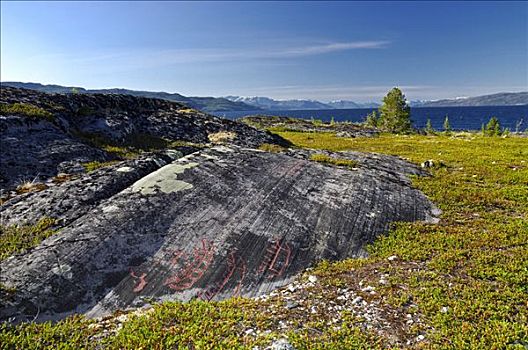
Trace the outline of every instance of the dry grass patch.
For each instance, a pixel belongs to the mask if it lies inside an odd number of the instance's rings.
[[[209,134],[208,137],[209,141],[213,143],[218,143],[220,144],[229,142],[234,140],[237,136],[238,135],[234,132],[226,131],[220,131],[220,132]]]

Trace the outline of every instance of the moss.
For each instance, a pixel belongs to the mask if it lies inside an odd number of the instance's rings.
[[[56,232],[52,227],[56,224],[56,219],[44,217],[34,225],[28,225],[0,226],[0,260],[4,260],[11,255],[36,246],[42,241]]]
[[[94,161],[90,162],[82,163],[81,165],[85,168],[86,172],[91,172],[100,168],[110,166],[117,163],[117,161],[100,162],[96,161]]]
[[[0,323],[0,344],[2,344],[2,348],[9,349],[85,349],[94,348],[93,342],[88,338],[95,333],[96,329],[91,326],[94,323],[79,316],[75,316],[56,323],[50,321],[42,323],[26,323],[16,326],[5,323]]]
[[[134,133],[127,136],[124,140],[118,141],[110,138],[105,135],[97,133],[83,133],[79,132],[75,135],[94,147],[101,149],[121,159],[135,159],[143,152],[149,152],[166,148],[170,145],[170,141],[153,135],[140,133]]]
[[[38,119],[44,119],[50,121],[54,121],[54,115],[50,112],[44,109],[30,104],[22,103],[6,104],[2,103],[0,106],[0,114],[9,114],[22,115],[33,118]]]
[[[184,108],[186,109],[182,109],[178,110],[179,113],[190,114],[201,114],[201,112],[195,109],[189,108]]]
[[[339,158],[332,157],[324,154],[316,153],[318,154],[313,154],[310,156],[310,160],[322,163],[324,164],[328,164],[337,166],[341,166],[351,168],[355,168],[358,166],[358,162],[354,160]]]
[[[287,149],[281,146],[275,144],[271,144],[265,143],[259,146],[259,150],[266,151],[266,152],[279,153],[286,151]]]
[[[189,142],[190,141],[179,140],[175,140],[177,141],[171,141],[168,146],[169,148],[188,147],[201,148],[205,148],[206,146],[205,144]]]
[[[75,115],[78,117],[84,117],[92,115],[95,113],[95,110],[88,106],[81,106],[75,111]]]

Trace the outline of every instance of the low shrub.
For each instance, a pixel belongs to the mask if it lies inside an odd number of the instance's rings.
[[[0,114],[4,114],[6,115],[11,114],[18,115],[22,115],[33,118],[40,119],[44,119],[50,121],[54,121],[54,115],[50,112],[44,109],[30,104],[22,103],[16,103],[12,104],[0,104]]]
[[[310,160],[322,163],[327,164],[338,166],[342,166],[350,168],[355,168],[358,166],[358,162],[354,160],[347,159],[341,158],[336,158],[323,154],[313,154],[310,156]]]
[[[4,226],[0,225],[0,260],[3,260],[14,254],[36,246],[42,241],[57,232],[51,228],[56,224],[56,220],[52,218],[44,217],[34,225],[22,225]]]

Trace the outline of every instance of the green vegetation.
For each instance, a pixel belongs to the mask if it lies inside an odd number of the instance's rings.
[[[50,121],[54,121],[54,115],[50,112],[44,109],[30,104],[23,103],[5,104],[3,102],[0,106],[0,114],[7,114],[22,115],[33,118],[40,119],[44,119]]]
[[[369,127],[376,128],[378,127],[379,119],[378,115],[377,115],[376,111],[373,111],[369,114],[368,114],[365,120],[365,125]]]
[[[400,89],[394,88],[387,93],[383,100],[383,103],[379,109],[380,116],[376,123],[380,129],[392,133],[407,133],[412,131],[410,116],[410,108],[406,100],[405,96]]]
[[[123,141],[116,141],[102,134],[94,133],[80,133],[80,132],[75,135],[94,147],[99,148],[107,152],[112,154],[121,159],[135,159],[143,152],[149,152],[166,148],[170,145],[170,141],[149,134],[135,133],[128,135]]]
[[[93,109],[87,106],[81,106],[75,111],[75,115],[79,117],[85,117],[91,115],[92,115],[96,112]]]
[[[446,115],[444,120],[443,127],[445,133],[449,133],[451,132],[451,128],[448,115]]]
[[[500,136],[502,133],[499,121],[496,117],[491,117],[484,130],[484,135],[487,136]]]
[[[93,342],[88,338],[95,333],[96,329],[91,327],[92,322],[80,316],[74,316],[54,324],[51,322],[37,324],[33,323],[25,323],[15,328],[5,323],[0,324],[0,344],[2,344],[2,349],[46,349],[50,350],[57,349],[82,349],[93,348]]]
[[[37,246],[42,241],[56,232],[56,231],[51,228],[55,225],[56,220],[52,218],[47,218],[45,217],[38,221],[35,225],[5,226],[0,225],[0,260],[3,260],[10,256],[23,250]]]
[[[340,138],[328,133],[283,132],[279,134],[298,146],[336,151],[349,150],[375,152],[398,155],[418,164],[428,158],[447,166],[430,169],[432,177],[413,177],[413,184],[427,194],[443,211],[440,224],[416,223],[394,224],[387,236],[380,238],[368,248],[370,257],[333,263],[324,262],[309,273],[318,275],[318,282],[305,296],[306,308],[286,308],[280,295],[266,301],[235,299],[219,302],[163,303],[143,315],[130,315],[120,331],[115,324],[104,337],[101,325],[75,317],[57,323],[2,325],[0,331],[0,344],[8,348],[49,349],[91,348],[134,349],[144,348],[249,349],[256,345],[269,343],[269,338],[287,337],[297,349],[360,349],[395,348],[387,337],[362,329],[357,317],[347,313],[339,315],[320,308],[312,315],[310,304],[319,301],[339,302],[336,298],[338,288],[358,289],[359,283],[375,287],[376,293],[372,298],[393,323],[389,330],[402,339],[415,340],[420,333],[424,339],[410,347],[428,349],[523,349],[528,342],[528,162],[527,139],[519,137],[493,138],[471,133],[455,133],[451,136],[385,135],[375,138]],[[420,321],[406,327],[406,314],[419,315]],[[328,321],[336,317],[341,321],[340,327],[329,326]],[[247,335],[248,328],[257,331],[258,336]],[[387,275],[387,283],[381,283],[381,274]],[[280,321],[289,326],[281,330]]]
[[[271,144],[265,143],[260,146],[259,145],[259,149],[267,152],[278,153],[280,153],[286,151],[287,149],[281,146],[275,144]]]
[[[433,127],[432,126],[431,120],[428,117],[426,124],[425,130],[426,134],[431,135],[435,133],[435,131]]]
[[[86,172],[91,172],[100,168],[112,165],[118,162],[116,161],[111,161],[105,162],[94,161],[90,162],[82,163],[81,165],[85,168]]]
[[[179,140],[175,141],[171,141],[168,146],[168,148],[188,147],[201,148],[205,148],[206,146],[205,144],[199,143],[190,142],[188,141]]]
[[[338,166],[342,166],[350,168],[355,168],[358,166],[358,162],[354,160],[347,159],[341,158],[336,158],[329,156],[325,154],[313,154],[310,156],[310,160],[318,162],[325,164],[328,164]]]

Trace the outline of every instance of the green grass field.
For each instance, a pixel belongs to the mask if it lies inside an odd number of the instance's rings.
[[[72,317],[58,323],[24,324],[17,326],[1,325],[0,348],[51,349],[104,348],[119,349],[217,349],[252,348],[256,345],[266,345],[273,339],[285,337],[298,349],[369,349],[378,348],[469,349],[526,349],[528,345],[528,139],[519,137],[484,137],[469,133],[435,136],[410,136],[382,135],[376,138],[339,139],[330,133],[279,132],[298,147],[343,151],[348,150],[375,152],[397,155],[418,164],[431,158],[437,166],[431,168],[432,177],[413,178],[413,183],[434,201],[443,212],[439,224],[410,223],[395,224],[387,236],[380,238],[368,248],[369,257],[333,263],[323,262],[309,273],[318,277],[318,284],[309,290],[307,305],[318,300],[331,302],[341,288],[357,288],[358,282],[375,287],[376,293],[373,297],[381,309],[392,315],[393,327],[385,333],[395,333],[402,340],[421,338],[407,346],[404,342],[397,345],[384,335],[361,327],[361,319],[351,314],[340,314],[340,327],[330,327],[327,321],[336,315],[319,310],[314,314],[284,307],[281,295],[264,300],[235,299],[219,302],[164,303],[145,314],[130,315],[119,329],[116,319],[97,324],[79,317]],[[405,320],[409,313],[419,320],[409,325]],[[384,283],[379,278],[386,275]]]

